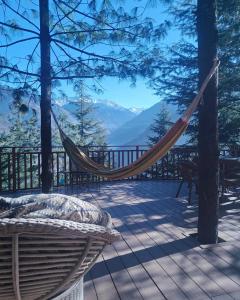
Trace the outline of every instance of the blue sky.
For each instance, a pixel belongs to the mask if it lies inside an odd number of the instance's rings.
[[[97,95],[91,94],[92,98],[110,100],[115,102],[118,104],[128,108],[131,107],[143,108],[147,108],[151,106],[157,102],[161,100],[159,96],[154,95],[154,90],[147,87],[147,82],[142,79],[139,79],[136,84],[136,87],[130,87],[130,83],[126,81],[121,81],[120,83],[118,79],[108,78],[104,78],[101,82],[103,89],[103,94]],[[157,7],[148,7],[145,14],[147,16],[149,16],[155,19],[157,23],[161,23],[170,16],[162,12],[167,8],[160,4],[159,3]],[[31,51],[24,47],[33,48],[36,42],[34,40],[30,42],[31,47],[29,47],[29,44],[17,45],[11,49],[9,49],[9,54],[15,56],[17,65],[21,65],[21,60],[16,59],[16,56],[20,57],[26,55],[27,51]],[[168,36],[164,42],[164,44],[170,44],[175,40],[179,39],[177,31],[171,30]],[[64,85],[63,89],[64,89],[69,96],[74,96],[71,87]],[[133,5],[131,4],[137,1],[127,1],[127,7]],[[24,21],[20,21],[21,26],[26,26],[26,23]],[[10,16],[11,19],[15,16]]]
[[[156,95],[153,89],[149,88],[147,81],[140,78],[137,80],[136,87],[131,87],[129,81],[120,81],[116,78],[106,78],[100,81],[103,88],[103,94],[97,95],[92,93],[92,97],[97,99],[110,100],[114,102],[127,108],[135,107],[138,108],[143,108],[145,109],[153,105],[161,100],[161,97]],[[157,23],[161,23],[166,19],[170,20],[170,16],[166,12],[166,7],[162,4],[158,4],[162,1],[155,1],[157,5],[152,7],[150,5],[146,10],[145,15],[150,17],[154,19]],[[168,35],[162,42],[163,45],[170,45],[176,41],[180,39],[179,34],[176,29],[172,29],[174,30],[169,30]],[[70,87],[65,89],[71,94],[72,92]],[[130,7],[129,3],[132,1],[129,1],[128,4]]]

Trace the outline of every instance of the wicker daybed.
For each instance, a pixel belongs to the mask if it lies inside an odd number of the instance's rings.
[[[5,300],[33,300],[37,299],[41,300],[54,299],[64,299],[67,294],[66,289],[72,292],[74,287],[82,280],[83,276],[91,267],[94,263],[106,244],[108,244],[119,238],[119,234],[111,228],[109,221],[104,225],[90,224],[86,222],[86,215],[85,213],[83,223],[61,219],[17,217],[5,218],[0,219],[0,299]],[[29,208],[24,212],[29,216],[38,216],[38,212],[32,212]],[[18,207],[18,215],[24,215],[24,213],[19,213]],[[74,299],[81,299],[76,296]],[[46,206],[42,211],[46,210]],[[63,293],[63,297],[59,296]]]

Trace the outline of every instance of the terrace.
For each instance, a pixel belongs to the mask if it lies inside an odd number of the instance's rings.
[[[216,245],[200,245],[192,234],[196,232],[197,224],[197,203],[195,195],[190,206],[187,201],[188,187],[184,185],[179,198],[175,198],[179,183],[180,176],[177,166],[180,160],[195,156],[195,149],[173,149],[167,156],[142,175],[128,180],[112,182],[81,182],[60,181],[62,171],[65,175],[72,169],[64,152],[56,150],[53,154],[53,166],[55,182],[54,190],[60,193],[72,195],[101,207],[109,212],[113,219],[114,226],[121,234],[121,239],[110,246],[107,246],[95,265],[85,278],[84,289],[86,300],[139,299],[212,299],[217,300],[240,299],[240,272],[239,268],[240,228],[239,222],[240,202],[238,193],[230,195],[221,205],[219,231],[220,243]],[[9,164],[5,169],[5,177],[9,180],[5,187],[8,192],[15,191],[14,196],[31,192],[33,188],[38,192],[38,168],[40,154],[36,151],[15,151],[1,152],[3,162],[3,155],[7,156]],[[138,147],[133,149],[96,151],[92,151],[89,155],[100,158],[110,159],[108,165],[120,166],[136,158],[138,152],[142,153],[144,149]],[[11,174],[13,169],[17,175],[15,179]],[[228,154],[226,149],[221,154]],[[12,152],[15,155],[12,160]]]
[[[196,200],[190,207],[187,203],[185,195],[177,200],[174,196],[177,188],[177,183],[172,181],[142,181],[135,182],[104,183],[99,191],[94,190],[72,193],[83,199],[95,203],[108,211],[112,216],[115,227],[122,234],[122,239],[107,248],[85,280],[85,300],[105,299],[175,299],[240,299],[240,274],[239,265],[240,233],[239,217],[240,207],[240,199],[234,198],[221,205],[221,215],[219,229],[219,235],[225,242],[209,246],[202,246],[190,234],[196,232],[197,220],[197,209]]]

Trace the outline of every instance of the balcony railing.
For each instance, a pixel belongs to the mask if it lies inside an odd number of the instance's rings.
[[[41,150],[37,147],[0,147],[0,192],[7,191],[14,191],[30,189],[37,189],[41,187]],[[127,179],[129,180],[156,179],[179,179],[178,163],[182,160],[188,159],[197,155],[196,147],[175,147],[162,159],[155,163],[151,168],[139,175]],[[101,147],[93,147],[85,148],[85,152],[96,161],[109,167],[114,168],[119,168],[127,165],[131,163],[143,154],[147,150],[148,146],[103,146]],[[52,160],[53,187],[66,186],[74,183],[68,175],[75,171],[76,169],[69,159],[67,155],[63,149],[59,147],[53,147]],[[81,184],[81,179],[91,181],[100,180],[95,176],[83,177],[77,182]],[[229,155],[229,147],[221,149],[221,155]],[[77,170],[79,172],[84,170]]]

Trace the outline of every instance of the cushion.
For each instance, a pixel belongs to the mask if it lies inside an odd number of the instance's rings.
[[[45,218],[58,219],[99,225],[107,227],[111,227],[111,218],[109,214],[94,205],[75,197],[61,194],[30,194],[32,195],[27,195],[16,198],[0,198],[0,218]]]

